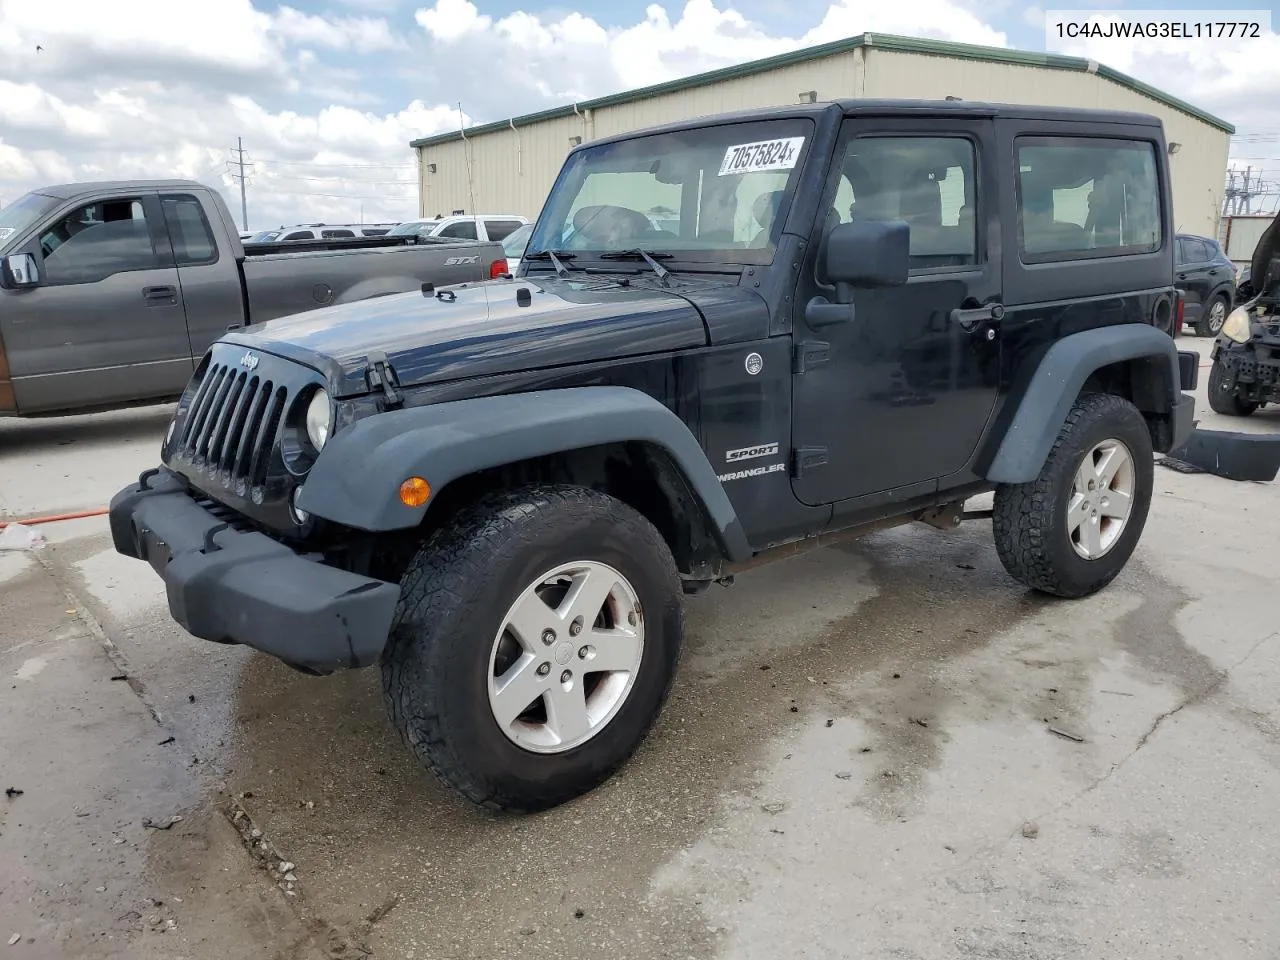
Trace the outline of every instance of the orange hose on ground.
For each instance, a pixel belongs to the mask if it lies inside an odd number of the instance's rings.
[[[95,517],[105,515],[109,512],[108,508],[99,508],[93,510],[65,513],[32,518],[8,521],[0,521],[0,530],[12,524],[19,524],[27,526],[59,521]]]

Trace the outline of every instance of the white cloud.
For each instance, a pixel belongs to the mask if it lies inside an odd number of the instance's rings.
[[[271,30],[274,34],[291,43],[316,45],[341,50],[351,49],[363,53],[402,49],[406,46],[401,39],[393,35],[386,19],[365,17],[327,17],[308,14],[289,6],[282,6],[273,14]]]
[[[44,183],[86,179],[184,176],[219,186],[238,212],[238,188],[229,175],[230,150],[241,136],[254,165],[249,188],[251,227],[306,220],[336,221],[357,218],[362,200],[367,218],[402,219],[417,215],[411,139],[458,128],[460,100],[468,121],[487,121],[676,78],[870,30],[1005,47],[1010,40],[990,19],[1004,11],[1004,22],[1016,22],[1023,10],[1009,0],[912,0],[912,4],[841,0],[806,17],[799,9],[784,8],[795,28],[782,33],[754,22],[722,0],[653,3],[632,23],[618,25],[578,12],[548,14],[536,6],[499,16],[481,0],[393,0],[330,0],[329,10],[297,0],[270,13],[250,0],[0,0],[0,200]],[[1277,126],[1269,106],[1280,100],[1280,49],[1274,35],[1235,53],[1213,44],[1105,44],[1075,51],[1135,75],[1254,131]],[[1276,143],[1252,142],[1247,153],[1280,153]]]

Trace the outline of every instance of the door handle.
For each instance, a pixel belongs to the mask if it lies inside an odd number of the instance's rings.
[[[950,321],[957,324],[964,330],[971,331],[982,321],[998,321],[1002,319],[1005,311],[1002,304],[995,303],[972,309],[959,308],[953,309],[950,313]]]
[[[151,286],[142,288],[142,294],[143,298],[149,301],[166,301],[176,299],[177,292],[175,287],[171,285],[164,285],[162,286]]]
[[[1183,279],[1185,280],[1187,275],[1184,273],[1179,273],[1178,275],[1178,279]]]

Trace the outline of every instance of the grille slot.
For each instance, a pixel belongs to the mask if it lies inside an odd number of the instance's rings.
[[[249,372],[216,363],[211,365],[192,400],[175,453],[196,468],[214,476],[243,496],[251,489],[266,483],[273,447],[287,406],[288,390]]]

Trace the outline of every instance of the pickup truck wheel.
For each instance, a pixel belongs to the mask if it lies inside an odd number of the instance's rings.
[[[1258,409],[1258,404],[1239,397],[1234,381],[1227,376],[1221,364],[1215,360],[1211,368],[1207,389],[1209,405],[1214,412],[1221,415],[1241,417],[1249,416]]]
[[[642,515],[610,496],[584,488],[557,485],[529,487],[484,498],[427,541],[403,575],[401,600],[382,665],[384,692],[392,719],[412,751],[447,784],[480,806],[518,812],[545,810],[592,790],[621,767],[641,743],[662,708],[675,674],[683,633],[682,590],[674,562],[664,539]]]
[[[1009,574],[1032,589],[1055,596],[1077,598],[1095,593],[1113,580],[1127,563],[1142,533],[1149,509],[1154,479],[1153,452],[1148,427],[1140,412],[1128,400],[1108,394],[1087,394],[1076,400],[1038,477],[1029,483],[999,486],[994,495],[993,528],[998,555]]]

